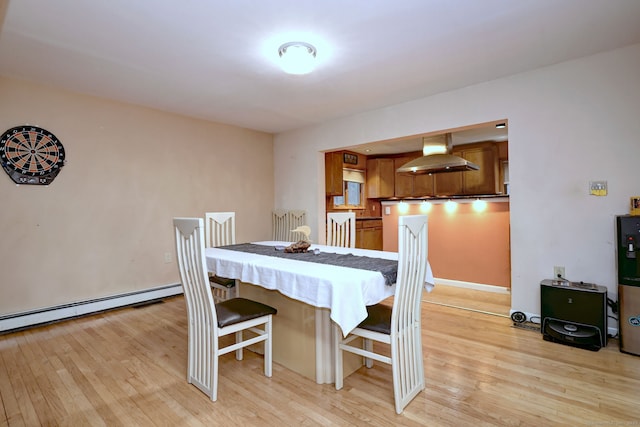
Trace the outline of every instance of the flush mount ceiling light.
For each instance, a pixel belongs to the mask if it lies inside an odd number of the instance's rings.
[[[499,123],[494,126],[498,129],[501,129],[506,128],[506,123]]]
[[[303,42],[290,42],[284,44],[279,47],[278,52],[281,59],[281,66],[284,71],[290,74],[306,74],[312,71],[315,65],[316,49],[313,45]]]

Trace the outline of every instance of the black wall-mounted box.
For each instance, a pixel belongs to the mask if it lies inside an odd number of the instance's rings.
[[[598,350],[607,345],[607,288],[589,283],[571,282],[564,280],[542,280],[541,285],[541,331],[545,340],[566,344],[593,350]]]

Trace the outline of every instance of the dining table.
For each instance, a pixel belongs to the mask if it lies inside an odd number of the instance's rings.
[[[367,306],[376,304],[394,295],[398,253],[394,252],[313,244],[305,251],[300,253],[290,253],[284,250],[293,242],[273,241],[260,241],[205,249],[207,267],[210,272],[223,277],[236,279],[239,295],[271,305],[278,309],[278,313],[274,318],[273,332],[274,336],[273,360],[321,384],[334,382],[332,325],[337,323],[344,336],[367,317]],[[354,371],[362,365],[362,358],[357,357],[350,361],[345,361],[345,371]],[[434,285],[433,275],[429,264],[425,282],[425,290],[430,291]]]

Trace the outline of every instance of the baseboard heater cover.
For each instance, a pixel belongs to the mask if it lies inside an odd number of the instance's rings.
[[[16,330],[66,319],[92,314],[112,309],[124,307],[144,302],[182,294],[183,290],[181,284],[173,284],[127,293],[89,300],[28,311],[2,316],[0,316],[0,333]]]

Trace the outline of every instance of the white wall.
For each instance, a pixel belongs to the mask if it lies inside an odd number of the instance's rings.
[[[512,309],[539,314],[539,282],[552,276],[554,265],[565,266],[567,279],[608,286],[610,298],[617,299],[615,260],[614,215],[628,213],[629,197],[640,193],[640,44],[406,103],[352,116],[275,136],[275,207],[307,208],[317,241],[321,241],[324,213],[324,173],[322,152],[369,142],[447,129],[501,119],[508,119],[511,202]],[[597,197],[588,195],[589,180],[608,180],[609,196]]]

